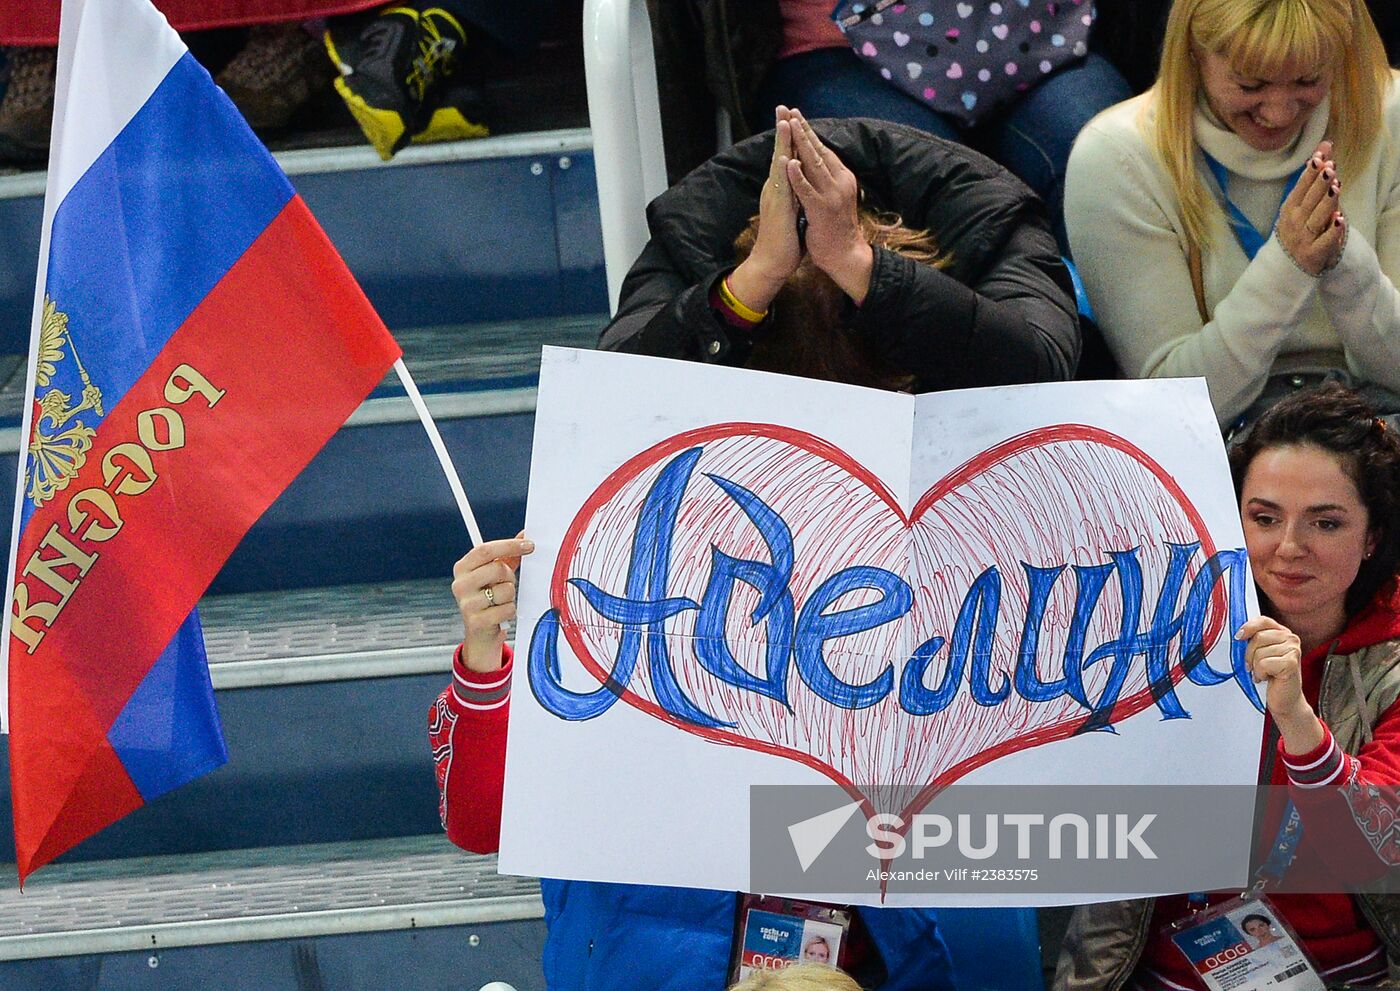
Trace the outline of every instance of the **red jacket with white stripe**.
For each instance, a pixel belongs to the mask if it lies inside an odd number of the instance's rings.
[[[1400,592],[1390,588],[1354,619],[1335,641],[1310,653],[1302,661],[1304,694],[1325,725],[1324,741],[1309,754],[1289,755],[1280,740],[1271,754],[1272,724],[1266,717],[1265,758],[1272,763],[1271,785],[1285,786],[1303,819],[1304,833],[1288,877],[1290,888],[1311,877],[1314,890],[1336,890],[1400,865],[1400,840],[1390,827],[1400,821],[1400,657]],[[1079,909],[1071,925],[1054,984],[1057,991],[1081,991],[1122,986],[1129,970],[1136,976],[1130,987],[1203,989],[1204,985],[1169,940],[1170,924],[1186,916],[1192,908],[1184,895],[1149,902],[1111,903]],[[1385,976],[1388,955],[1400,962],[1400,897],[1284,893],[1269,896],[1331,982]],[[1263,818],[1261,841],[1272,846],[1283,812],[1281,803]],[[1238,891],[1211,894],[1212,905],[1238,895]]]
[[[463,663],[460,645],[453,658],[453,681],[438,698],[429,713],[429,732],[440,798],[439,814],[451,842],[475,853],[495,853],[499,844],[510,684],[513,655],[510,647],[504,647],[504,662],[499,672],[483,673],[469,671]],[[470,762],[470,773],[451,774],[454,760]]]

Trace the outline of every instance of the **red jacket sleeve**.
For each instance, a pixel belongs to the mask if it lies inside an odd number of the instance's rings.
[[[1378,720],[1372,739],[1363,745],[1355,756],[1344,753],[1328,728],[1321,744],[1308,754],[1290,755],[1279,741],[1279,756],[1288,779],[1289,791],[1302,816],[1306,829],[1318,838],[1313,843],[1339,878],[1354,883],[1374,878],[1379,871],[1400,865],[1400,841],[1392,827],[1400,816],[1397,806],[1400,784],[1400,704],[1391,706]]]
[[[451,842],[475,853],[495,853],[499,844],[510,684],[513,656],[511,649],[503,646],[503,665],[499,671],[483,673],[468,670],[463,663],[460,645],[454,656],[452,681],[429,710],[429,732],[439,792],[440,818]]]

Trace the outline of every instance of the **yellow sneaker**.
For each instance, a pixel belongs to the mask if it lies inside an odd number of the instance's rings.
[[[482,136],[486,128],[467,120],[464,114],[443,102],[446,80],[450,78],[466,41],[465,29],[453,15],[440,7],[403,5],[388,6],[367,17],[333,18],[324,36],[326,49],[339,74],[334,85],[365,135],[385,161],[420,134],[427,140]]]

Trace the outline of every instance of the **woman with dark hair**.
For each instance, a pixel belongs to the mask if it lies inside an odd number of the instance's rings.
[[[1383,591],[1393,588],[1400,565],[1400,441],[1393,430],[1352,392],[1335,384],[1299,395],[1257,424],[1250,436],[1231,453],[1231,465],[1242,500],[1242,510],[1256,581],[1276,615],[1295,601],[1293,585],[1275,582],[1254,549],[1268,546],[1260,539],[1249,541],[1252,529],[1264,534],[1276,521],[1270,514],[1248,515],[1249,475],[1280,458],[1289,458],[1291,470],[1301,478],[1308,476],[1302,465],[1292,464],[1298,457],[1344,473],[1364,511],[1365,545],[1354,574],[1346,581],[1342,601],[1326,600],[1330,608],[1326,621],[1306,645],[1311,648],[1322,641],[1329,626],[1363,611]],[[1319,522],[1318,529],[1334,532],[1343,527],[1340,522]],[[1307,582],[1299,586],[1315,596]],[[1259,457],[1268,457],[1257,467]]]
[[[1258,913],[1252,913],[1241,920],[1240,927],[1251,940],[1255,949],[1259,949],[1274,944],[1283,938],[1274,930],[1272,921],[1266,916]]]
[[[1304,830],[1287,877],[1295,891],[1299,874],[1332,881],[1364,862],[1377,870],[1398,862],[1387,833],[1367,827],[1372,804],[1393,802],[1400,777],[1400,613],[1400,437],[1350,390],[1333,385],[1297,393],[1272,407],[1231,455],[1248,554],[1264,614],[1243,624],[1236,637],[1248,640],[1247,662],[1256,681],[1268,685],[1263,784],[1286,786]],[[1056,976],[1056,989],[1203,988],[1200,977],[1170,941],[1174,923],[1207,906],[1180,896],[1082,907],[1075,912]],[[1393,895],[1271,893],[1272,914],[1286,921],[1331,985],[1375,982],[1400,960],[1400,900]],[[1287,812],[1278,807],[1266,815],[1261,837],[1274,842]],[[1238,891],[1210,894],[1206,903],[1228,902]]]

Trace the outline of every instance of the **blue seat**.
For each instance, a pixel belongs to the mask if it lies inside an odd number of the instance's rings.
[[[1067,257],[1063,257],[1062,260],[1070,276],[1074,289],[1077,310],[1080,317],[1092,321],[1094,316],[1091,304],[1088,298],[1086,289],[1074,263]]]
[[[1041,955],[1035,909],[1029,908],[980,908],[976,909],[938,909],[938,923],[952,958],[957,986],[961,991],[1042,991],[1044,985],[1041,968]]]
[[[1121,373],[1097,323],[1083,281],[1072,261],[1066,256],[1063,261],[1073,284],[1077,311],[1082,335],[1082,349],[1079,366],[1074,378],[1078,380],[1093,380],[1122,378]]]

